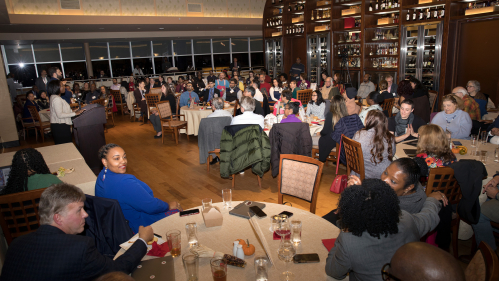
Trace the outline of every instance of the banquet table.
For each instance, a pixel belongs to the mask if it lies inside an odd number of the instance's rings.
[[[213,205],[219,208],[223,215],[223,222],[222,226],[206,228],[201,214],[181,217],[177,214],[172,215],[157,222],[152,225],[154,232],[164,237],[167,231],[174,229],[181,230],[181,255],[174,258],[175,280],[180,281],[186,281],[185,273],[182,263],[181,256],[189,250],[185,228],[185,224],[191,222],[197,222],[198,238],[199,243],[218,252],[232,254],[233,242],[237,239],[248,239],[251,244],[255,245],[256,251],[254,255],[244,257],[247,265],[243,268],[228,266],[227,280],[240,280],[255,281],[254,257],[265,253],[248,220],[237,216],[230,215],[228,210],[222,209],[222,203],[214,203]],[[288,211],[293,213],[291,220],[300,220],[302,224],[302,242],[297,248],[297,254],[310,253],[317,253],[320,258],[320,263],[293,264],[292,262],[288,264],[288,269],[295,274],[295,280],[337,280],[325,274],[325,264],[328,252],[322,243],[322,239],[336,238],[341,232],[336,226],[316,215],[309,212],[288,206],[264,202],[266,206],[263,210],[268,216],[262,219],[256,219],[270,248],[270,253],[276,266],[269,268],[269,280],[279,280],[279,274],[285,270],[285,263],[278,258],[277,253],[280,240],[273,240],[273,236],[269,229],[271,224],[269,218],[284,211]],[[199,280],[212,280],[209,262],[211,258],[200,258],[199,265]],[[124,253],[123,248],[116,254],[115,259]],[[240,202],[232,202],[232,206],[236,206]],[[147,255],[143,259],[155,258]],[[349,280],[348,277],[342,280]]]
[[[311,124],[309,127],[311,136],[315,136],[318,133],[322,131],[323,127],[323,125],[319,124]],[[267,128],[268,127],[264,128],[265,133],[268,135],[270,134],[271,127]]]
[[[50,122],[50,109],[43,109],[45,110],[40,110],[39,113],[40,118],[42,122]]]
[[[486,169],[488,174],[487,178],[482,180],[482,186],[489,182],[499,169],[499,162],[494,162],[494,151],[498,146],[490,143],[482,144],[478,144],[476,148],[471,147],[471,140],[454,139],[451,141],[457,141],[461,142],[463,146],[467,147],[468,151],[466,155],[456,154],[457,161],[464,159],[470,159],[480,161],[480,157],[470,154],[477,150],[480,151],[487,151],[488,158],[485,164]],[[459,239],[466,240],[472,237],[473,231],[470,225],[462,221],[460,223],[459,235]],[[395,158],[399,158],[408,157],[404,150],[405,149],[416,149],[416,147],[411,145],[406,144],[406,142],[411,142],[409,141],[397,143]],[[481,192],[479,198],[480,204],[486,201],[487,195]],[[483,192],[483,186],[482,189]]]
[[[204,107],[200,106],[194,106],[194,108],[189,108],[188,106],[184,106],[180,108],[180,114],[185,115],[185,119],[188,125],[187,128],[187,135],[193,135],[198,136],[199,127],[201,119],[205,118],[213,112],[211,108]],[[224,107],[224,109],[232,114],[234,111],[234,106]],[[181,129],[179,133],[186,133],[186,129]]]

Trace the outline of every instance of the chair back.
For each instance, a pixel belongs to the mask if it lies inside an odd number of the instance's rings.
[[[236,98],[234,105],[233,117],[235,117],[237,112],[237,109],[239,104],[239,100],[237,99]]]
[[[38,207],[41,194],[47,188],[0,196],[0,224],[6,239],[8,245],[11,243],[13,239],[37,230],[40,224],[40,220]]]
[[[99,104],[103,106],[105,106],[105,99],[98,99],[93,101],[92,100],[91,104]]]
[[[431,111],[433,114],[435,107],[436,103],[438,94],[438,92],[433,90],[430,90],[428,91],[429,95],[429,99],[431,107]]]
[[[161,101],[156,104],[160,118],[161,119],[167,119],[172,117],[172,114],[170,105],[169,101]]]
[[[479,247],[479,249],[474,256],[467,267],[465,271],[465,280],[469,281],[472,280],[483,280],[488,281],[499,280],[499,259],[494,250],[485,242],[481,241]]]
[[[458,204],[460,201],[462,196],[461,189],[457,181],[454,176],[454,170],[449,167],[440,167],[436,168],[431,168],[429,172],[428,180],[426,188],[426,194],[428,195],[435,191],[439,191],[443,193],[447,198],[450,205]]]
[[[160,100],[158,95],[156,94],[145,94],[146,101],[147,105],[149,108],[156,107],[156,105],[159,101]]]
[[[37,109],[36,106],[29,106],[28,104],[28,109],[32,117],[35,122],[40,122],[40,117]]]
[[[123,102],[122,99],[121,92],[118,90],[110,90],[110,92],[113,97],[116,104],[121,104]]]
[[[154,94],[158,96],[158,98],[161,94],[161,87],[156,87],[151,89],[150,89],[149,93],[152,94]]]
[[[297,99],[301,101],[303,105],[309,104],[307,103],[311,100],[312,92],[314,92],[310,89],[305,89],[307,90],[298,90],[297,93]]]
[[[362,181],[365,177],[365,171],[364,162],[361,144],[345,136],[342,136],[342,146],[343,146],[346,159],[347,175],[350,175],[351,171],[353,171],[359,174]]]
[[[388,114],[388,117],[392,117],[393,114],[392,111],[395,101],[394,97],[389,99],[385,99],[383,103],[379,106],[381,106],[384,112],[385,110]]]
[[[283,195],[289,195],[306,201],[310,203],[310,212],[315,214],[319,188],[324,163],[310,157],[291,154],[280,154],[280,164],[278,178],[278,203],[283,204]]]

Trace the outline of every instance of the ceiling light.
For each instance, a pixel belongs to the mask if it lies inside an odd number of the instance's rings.
[[[136,28],[140,30],[142,28]]]
[[[101,28],[98,29],[103,30],[105,29],[101,27]]]
[[[22,68],[26,65],[23,63],[19,63],[19,67]]]
[[[160,30],[164,30],[164,28],[159,28]]]

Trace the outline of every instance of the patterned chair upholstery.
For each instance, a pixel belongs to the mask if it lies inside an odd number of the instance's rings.
[[[179,130],[184,128],[187,132],[187,121],[185,121],[185,115],[178,115],[174,116],[171,111],[170,102],[168,101],[157,102],[156,106],[158,110],[161,121],[162,127],[162,143],[164,143],[164,132],[171,132],[175,140],[178,146]],[[179,120],[182,117],[184,117],[184,121]],[[189,137],[187,133],[187,141]]]
[[[310,212],[315,214],[320,181],[322,174],[324,163],[310,157],[291,154],[281,154],[280,159],[280,165],[278,177],[278,200],[279,204],[283,204],[283,195],[287,195],[302,199],[310,203]]]

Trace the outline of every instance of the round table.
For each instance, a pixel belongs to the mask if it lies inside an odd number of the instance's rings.
[[[180,108],[180,114],[185,116],[185,121],[187,121],[188,127],[187,135],[193,135],[197,136],[201,119],[205,118],[213,112],[211,108],[208,108],[200,106],[194,106],[194,108],[189,108],[188,106],[184,106]],[[232,114],[234,111],[234,106],[226,107],[224,109]],[[186,133],[185,129],[181,129],[179,133]]]
[[[39,113],[40,118],[42,122],[50,122],[50,109],[43,109],[45,110],[40,110]]]
[[[336,238],[341,231],[334,225],[312,213],[285,205],[266,203],[266,207],[262,210],[267,214],[267,218],[256,219],[267,240],[275,267],[269,267],[269,280],[279,280],[279,274],[285,270],[285,263],[278,258],[277,251],[280,240],[273,240],[273,234],[269,231],[270,225],[270,217],[285,211],[293,212],[292,220],[300,220],[302,224],[302,242],[297,248],[297,254],[310,253],[317,253],[320,258],[320,263],[297,264],[289,263],[287,268],[295,274],[295,280],[336,280],[326,275],[325,270],[325,264],[328,252],[322,243],[322,239]],[[228,266],[227,280],[240,280],[255,281],[254,257],[265,253],[248,220],[237,216],[230,215],[228,210],[222,209],[222,203],[214,203],[213,205],[219,208],[223,215],[223,226],[206,228],[201,214],[181,217],[177,214],[172,215],[153,224],[154,233],[164,236],[167,231],[174,229],[180,230],[182,243],[181,254],[187,253],[188,247],[185,224],[191,222],[197,222],[199,243],[216,251],[232,255],[233,243],[236,239],[248,239],[251,244],[255,245],[256,251],[254,255],[244,257],[247,264],[245,268],[240,268],[232,266]],[[212,280],[209,258],[200,258],[199,271],[200,280]],[[174,258],[175,274],[175,280],[185,281],[185,273],[182,263],[181,256]],[[124,253],[122,248],[115,258]],[[232,202],[233,207],[242,201]],[[155,258],[146,255],[144,259]]]
[[[488,151],[488,158],[485,166],[488,174],[487,178],[482,181],[483,186],[490,181],[499,169],[499,162],[494,162],[494,150],[499,146],[489,143],[483,144],[478,144],[476,148],[471,147],[471,140],[454,139],[451,141],[457,141],[461,142],[463,146],[467,147],[468,153],[464,155],[459,154],[455,154],[458,161],[459,160],[466,159],[470,159],[480,161],[480,157],[472,155],[471,153],[477,150],[480,151]],[[461,220],[459,231],[459,239],[466,240],[472,237],[473,231],[470,225],[462,221]],[[406,141],[406,142],[397,143],[395,158],[399,158],[408,157],[404,150],[405,149],[416,149],[416,147],[411,145],[405,144],[412,141]],[[487,200],[487,195],[481,192],[479,198],[480,205]]]
[[[317,133],[321,132],[324,127],[324,121],[320,122],[318,123],[320,124],[310,124],[309,127],[310,132],[311,136],[316,136],[317,134]],[[264,132],[269,136],[271,128],[271,127],[269,128],[264,128]]]

